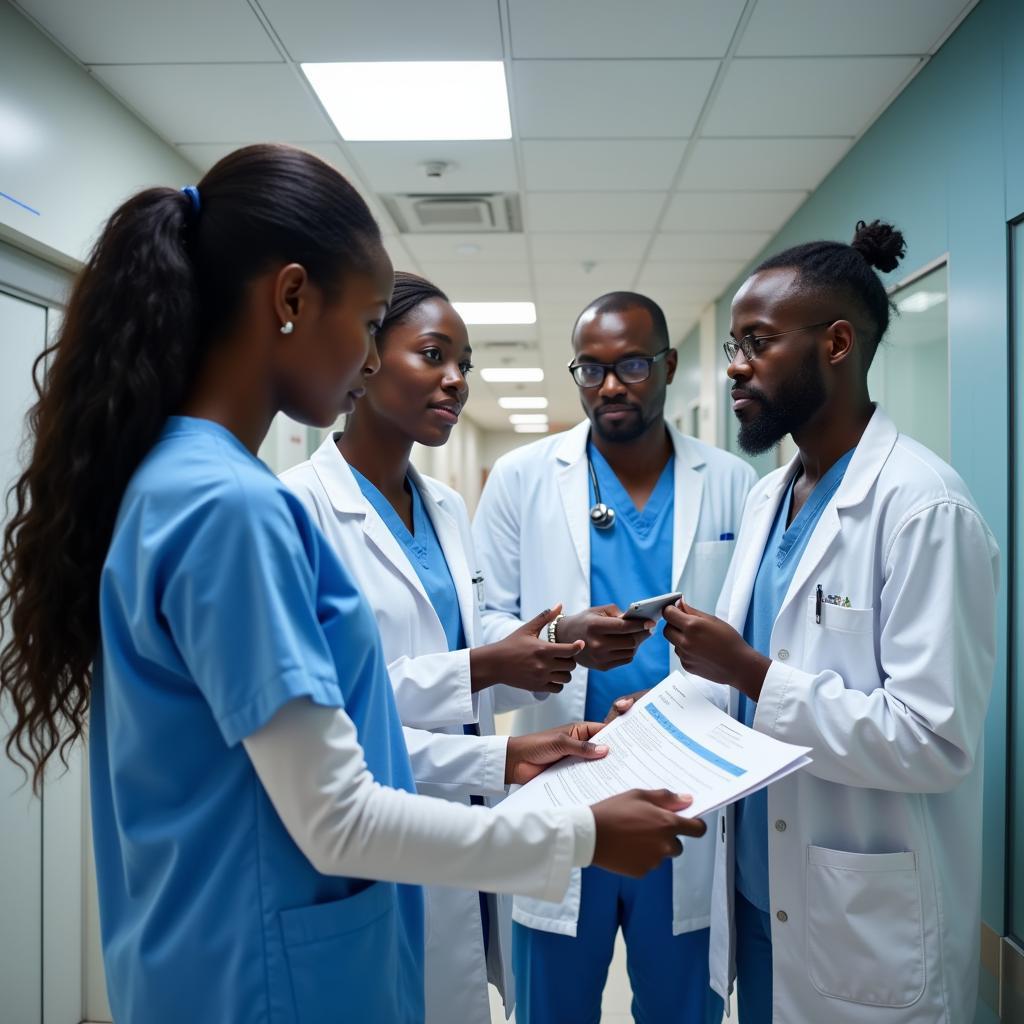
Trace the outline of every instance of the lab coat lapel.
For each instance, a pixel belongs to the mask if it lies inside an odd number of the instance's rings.
[[[471,575],[461,534],[456,520],[446,506],[444,495],[432,489],[415,468],[410,468],[410,475],[414,483],[419,489],[426,510],[434,527],[456,589],[467,644],[471,647],[475,644],[475,607]]]
[[[841,512],[860,503],[866,497],[894,446],[898,435],[895,425],[881,409],[877,407],[857,446],[838,491],[823,513],[805,549],[779,612],[779,618],[791,603],[802,595],[809,596],[808,585],[841,529]],[[796,456],[790,469],[795,473]],[[822,581],[824,588],[828,590],[828,581]]]
[[[732,626],[742,632],[745,624],[754,585],[763,554],[779,505],[796,470],[795,459],[785,473],[781,474],[775,487],[766,489],[758,500],[758,504],[747,511],[752,523],[741,535],[742,545],[735,551],[736,567],[732,589],[729,600],[728,617]]]
[[[704,460],[692,451],[686,437],[669,424],[668,428],[674,449],[674,512],[672,562],[672,573],[673,587],[677,587],[689,557],[698,525],[702,503],[704,482],[703,474],[698,469],[704,465]]]
[[[332,435],[326,440],[312,457],[313,465],[336,512],[342,515],[360,518],[363,531],[368,543],[423,599],[431,607],[429,599],[419,577],[399,543],[381,518],[365,498],[349,466],[337,448],[336,439],[339,435]]]
[[[555,456],[559,464],[557,472],[559,494],[570,534],[583,576],[589,587],[590,571],[590,530],[588,478],[586,448],[590,425],[588,420],[567,432]]]

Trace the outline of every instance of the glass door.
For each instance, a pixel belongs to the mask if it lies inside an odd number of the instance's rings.
[[[1010,347],[1011,373],[1011,437],[1010,456],[1012,479],[1011,549],[1009,563],[1010,605],[1010,669],[1008,701],[1008,746],[1007,769],[1008,808],[1006,866],[1007,888],[1005,937],[1002,942],[1000,980],[1000,1018],[1005,1021],[1024,1021],[1024,681],[1021,676],[1024,671],[1024,466],[1020,463],[1024,455],[1024,222],[1023,218],[1011,225],[1011,324]]]

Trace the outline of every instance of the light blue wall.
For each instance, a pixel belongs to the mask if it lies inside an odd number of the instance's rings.
[[[856,220],[879,218],[895,222],[906,234],[909,253],[894,277],[901,278],[948,252],[950,280],[949,322],[952,462],[969,485],[1004,553],[1008,540],[1007,221],[1024,212],[1024,4],[1019,0],[982,0],[958,30],[766,248],[766,253],[815,238],[850,239]],[[1006,813],[1006,588],[999,606],[999,658],[986,735],[983,912],[986,922],[1001,934],[1004,922],[1004,860]],[[716,309],[719,333],[725,338],[729,328],[729,301],[745,274],[726,290]]]

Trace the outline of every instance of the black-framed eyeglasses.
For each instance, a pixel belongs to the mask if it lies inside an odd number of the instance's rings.
[[[651,356],[630,356],[610,364],[595,362],[571,362],[568,368],[576,384],[582,388],[591,388],[598,387],[603,383],[608,372],[612,371],[622,384],[634,384],[643,382],[650,377],[652,365],[667,355],[672,348],[668,347]]]
[[[771,335],[761,336],[746,335],[737,341],[731,338],[723,343],[723,349],[730,363],[735,360],[738,353],[742,352],[748,362],[757,357],[764,349],[765,343],[784,336],[833,324],[839,318],[833,318],[828,320]]]

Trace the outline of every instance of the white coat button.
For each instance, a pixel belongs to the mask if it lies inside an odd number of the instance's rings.
[[[781,922],[784,923],[788,921],[788,915],[784,910],[779,910],[776,915],[777,919]]]
[[[787,823],[782,819],[776,821],[774,826],[777,832],[782,832],[786,831],[787,827]]]
[[[777,656],[778,660],[783,661],[789,660],[790,652],[785,648],[779,650]]]

